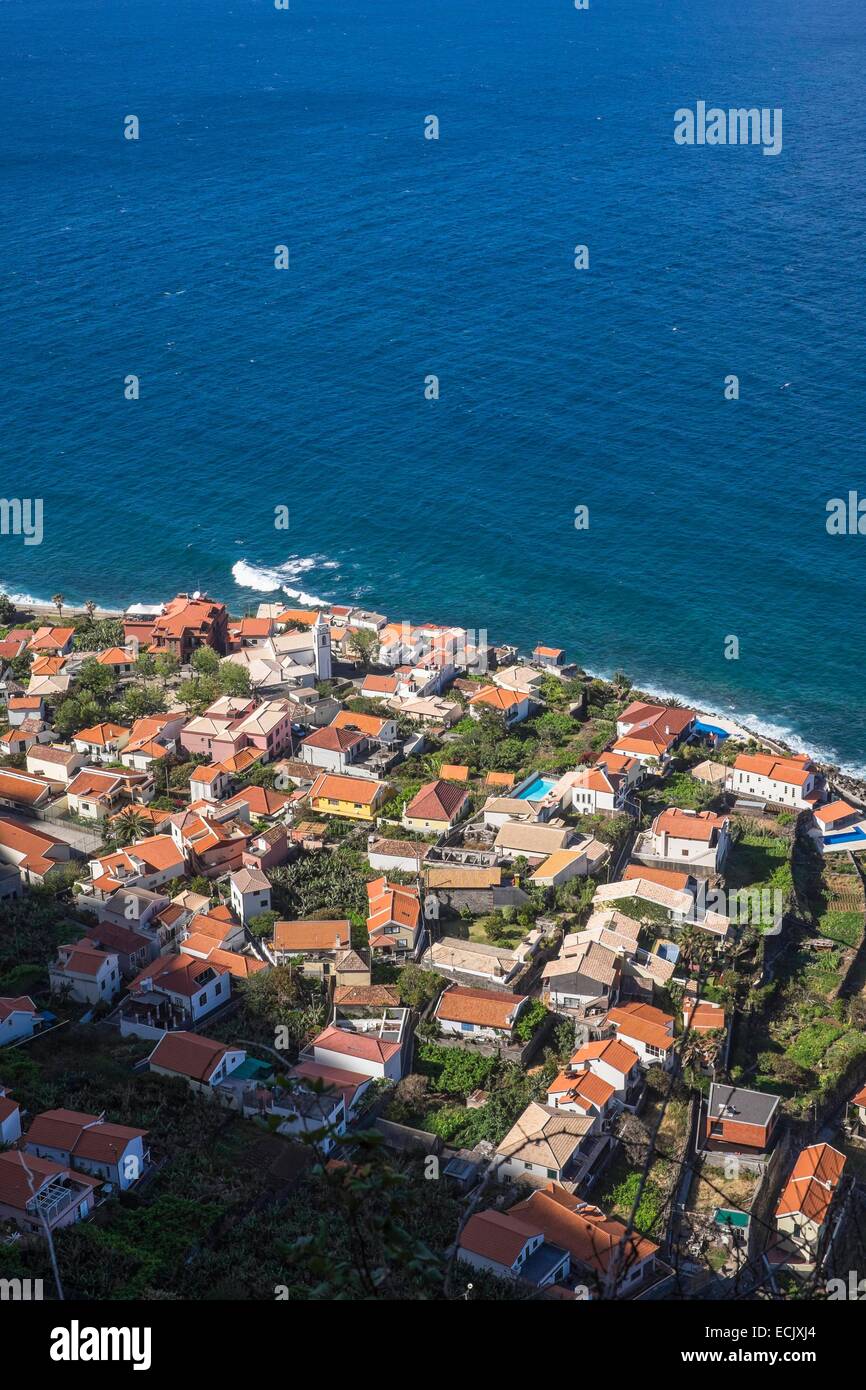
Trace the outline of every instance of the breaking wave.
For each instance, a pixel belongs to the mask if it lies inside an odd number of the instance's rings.
[[[635,679],[634,684],[636,688],[658,700],[675,699],[682,705],[695,710],[700,716],[709,718],[734,733],[741,731],[760,740],[768,740],[781,745],[796,753],[805,753],[820,763],[837,765],[842,773],[856,779],[866,779],[866,764],[853,764],[844,760],[837,751],[805,737],[791,726],[776,722],[753,712],[743,713],[731,708],[720,709],[707,703],[702,698],[695,699],[681,692]],[[587,674],[603,679],[610,679],[612,672],[587,669]]]
[[[306,606],[325,606],[329,601],[292,583],[311,571],[338,568],[337,562],[328,560],[323,557],[294,557],[277,567],[258,566],[243,558],[232,565],[232,575],[236,585],[263,593],[280,592]]]

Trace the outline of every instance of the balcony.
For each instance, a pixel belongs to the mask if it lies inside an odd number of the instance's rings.
[[[52,1227],[68,1212],[78,1205],[91,1189],[84,1185],[72,1185],[68,1179],[57,1177],[40,1189],[26,1204],[26,1210],[40,1221]]]

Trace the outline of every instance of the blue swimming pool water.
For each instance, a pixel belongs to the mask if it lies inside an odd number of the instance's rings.
[[[524,799],[541,800],[549,793],[556,784],[556,779],[537,777],[517,794],[517,799]]]
[[[727,731],[716,725],[699,720],[695,720],[694,729],[699,732],[713,734],[720,739],[725,739],[729,736]]]
[[[834,845],[862,841],[866,840],[866,833],[861,828],[857,827],[853,831],[835,835],[825,836],[825,843]]]

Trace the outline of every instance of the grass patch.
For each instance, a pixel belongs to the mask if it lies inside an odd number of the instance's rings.
[[[509,924],[497,919],[495,943],[487,933],[487,927],[490,917],[475,918],[467,924],[468,930],[468,939],[477,943],[487,945],[493,944],[508,949],[515,949],[526,936],[529,928],[520,924]]]
[[[863,917],[861,913],[854,911],[842,911],[830,910],[820,917],[818,923],[818,929],[821,935],[847,946],[856,947],[860,942],[863,931]]]
[[[787,838],[738,820],[735,824],[738,831],[726,864],[725,877],[727,891],[741,895],[740,914],[753,919],[757,911],[763,920],[764,912],[760,905],[760,894],[779,894],[785,906],[789,905],[794,895],[794,881],[791,863],[792,846]],[[755,921],[755,926],[771,923]],[[775,915],[775,899],[773,905],[771,917]],[[746,894],[751,900],[747,906]]]
[[[837,1024],[823,1022],[810,1025],[800,1031],[795,1041],[787,1050],[787,1055],[800,1066],[814,1070],[821,1066],[831,1047],[845,1032],[844,1028]]]

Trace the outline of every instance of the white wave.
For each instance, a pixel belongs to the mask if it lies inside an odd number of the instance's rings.
[[[243,558],[232,566],[232,575],[237,585],[264,593],[282,591],[286,596],[298,601],[303,606],[324,607],[330,601],[295,586],[291,581],[298,579],[301,575],[318,568],[336,568],[336,562],[330,562],[314,557],[294,557],[277,567],[271,567],[255,565]]]
[[[37,597],[32,594],[10,590],[0,580],[0,593],[5,593],[21,610],[34,609],[54,609],[55,605],[51,599]],[[94,611],[94,617],[115,617],[121,610],[117,607],[97,605]],[[75,612],[84,609],[81,600],[65,598],[64,603],[64,611],[69,612]]]
[[[636,688],[655,699],[663,701],[673,699],[694,710],[703,718],[714,720],[734,734],[741,733],[783,745],[794,752],[807,754],[818,762],[837,765],[842,773],[856,779],[866,779],[866,764],[846,763],[837,750],[804,738],[797,729],[753,712],[740,714],[734,705],[723,709],[708,705],[700,698],[696,699],[667,687],[651,684],[636,678],[634,682]],[[586,669],[588,675],[601,679],[610,680],[613,670],[603,671]]]
[[[28,605],[34,605],[43,606],[50,605],[51,600],[37,597],[30,594],[19,592],[14,592],[8,589],[4,583],[0,580],[0,592],[6,593],[9,598],[15,603],[21,607],[25,607]]]

